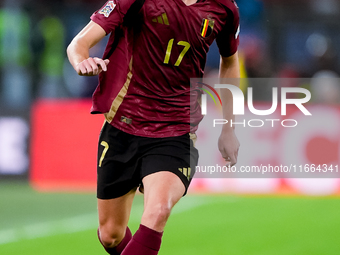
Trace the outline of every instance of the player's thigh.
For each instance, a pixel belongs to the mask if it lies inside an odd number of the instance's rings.
[[[114,235],[118,233],[124,233],[127,226],[130,215],[132,205],[134,197],[136,192],[136,187],[129,192],[121,197],[110,199],[98,199],[98,211],[100,230],[101,233],[105,233],[109,235]]]
[[[145,207],[151,206],[153,204],[161,202],[167,204],[171,207],[175,205],[184,194],[186,189],[182,181],[178,176],[173,173],[169,171],[160,171],[147,176],[143,178],[144,194],[144,199]]]
[[[147,176],[143,178],[144,192],[144,212],[142,218],[142,224],[148,227],[160,232],[164,230],[165,225],[172,209],[174,205],[178,202],[185,192],[186,188],[180,178],[175,174],[171,172],[167,171],[161,171]]]

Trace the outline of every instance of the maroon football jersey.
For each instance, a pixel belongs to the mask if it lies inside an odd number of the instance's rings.
[[[93,96],[92,113],[102,112],[110,124],[123,131],[134,135],[150,137],[162,137],[179,136],[189,132],[195,132],[202,117],[198,100],[200,94],[199,90],[190,87],[190,78],[198,78],[203,76],[207,53],[211,44],[216,39],[221,55],[227,57],[236,53],[238,45],[239,21],[238,9],[233,0],[202,0],[188,7],[182,0],[147,0],[139,7],[136,0],[115,0],[108,2],[99,10],[92,15],[91,19],[102,27],[107,34],[112,33],[103,57],[111,59],[107,72],[102,72],[99,78],[100,82]],[[130,10],[139,8],[137,12],[129,15]]]

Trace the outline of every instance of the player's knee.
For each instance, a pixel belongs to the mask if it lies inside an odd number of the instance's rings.
[[[115,229],[108,229],[104,227],[101,227],[100,230],[100,240],[103,246],[107,248],[111,248],[116,246],[123,240],[125,232],[125,230]]]
[[[150,223],[150,221],[154,223],[154,225],[163,224],[166,222],[169,217],[171,212],[171,208],[169,205],[165,204],[159,204],[148,208],[144,211],[143,218],[148,220]]]

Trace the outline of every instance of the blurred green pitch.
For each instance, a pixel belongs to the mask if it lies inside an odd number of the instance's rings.
[[[288,197],[208,195],[191,195],[186,197],[178,204],[173,213],[166,228],[160,255],[212,255],[245,254],[249,255],[324,254],[340,254],[340,237],[340,199],[328,197]],[[106,254],[97,240],[96,233],[97,220],[95,194],[38,193],[34,191],[25,183],[12,183],[0,182],[0,255],[21,255],[94,255]],[[135,202],[129,226],[133,232],[137,229],[142,212],[142,196],[137,196]]]

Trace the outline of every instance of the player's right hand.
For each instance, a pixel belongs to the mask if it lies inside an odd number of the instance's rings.
[[[82,76],[95,76],[102,72],[103,71],[107,71],[107,65],[108,65],[110,61],[107,59],[104,60],[96,57],[94,58],[90,57],[90,58],[84,60],[78,64],[77,64],[75,68],[78,74]]]

